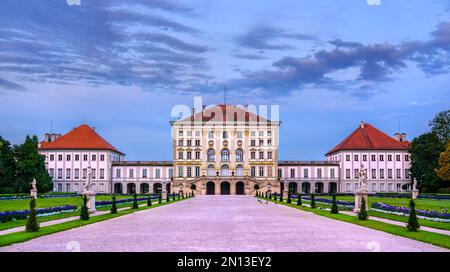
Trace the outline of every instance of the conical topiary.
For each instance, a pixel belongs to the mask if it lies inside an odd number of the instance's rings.
[[[32,197],[29,204],[30,208],[29,215],[28,213],[28,218],[26,224],[26,232],[36,232],[38,231],[40,227],[38,222],[37,221],[37,213],[35,207],[36,209],[36,199],[33,197]]]
[[[162,197],[161,192],[158,196],[158,203],[161,204],[162,202]]]
[[[361,202],[360,211],[358,212],[358,216],[359,220],[367,220],[368,218],[368,214],[366,208],[366,202],[363,196],[361,196]]]
[[[278,194],[274,193],[274,200],[277,201],[277,195]]]
[[[272,199],[272,195],[273,194],[269,193],[269,197],[267,197],[271,200]]]
[[[315,195],[313,194],[311,194],[311,201],[310,206],[313,210],[315,207]]]
[[[166,202],[170,202],[170,195],[168,192],[166,195]]]
[[[298,194],[297,197],[297,206],[301,206],[302,205],[301,194]]]
[[[172,195],[172,200],[175,201],[176,200],[176,196],[174,192]]]
[[[416,232],[420,227],[419,222],[418,222],[415,208],[415,204],[413,199],[411,199],[410,202],[410,212],[408,220],[407,229],[410,231]]]
[[[287,203],[290,204],[291,202],[291,194],[289,191],[287,199]]]
[[[283,202],[283,192],[281,192],[280,195],[279,201],[282,202]]]
[[[147,200],[147,206],[152,206],[152,202],[151,199],[152,195],[150,193]]]
[[[85,195],[83,195],[83,202],[80,213],[80,219],[83,220],[89,220],[89,215],[87,205],[87,196]]]
[[[137,209],[139,208],[137,198],[137,194],[135,193],[134,192],[133,199],[132,209]]]
[[[111,211],[110,209],[111,214],[116,214],[117,212],[116,202],[116,198],[114,194],[112,197],[112,204]]]
[[[336,196],[337,195],[333,194],[332,199],[332,205],[330,213],[335,214],[339,213],[338,208],[336,201]]]

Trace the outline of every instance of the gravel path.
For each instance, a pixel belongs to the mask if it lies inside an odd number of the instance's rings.
[[[23,243],[1,248],[0,251],[162,251],[447,251],[446,249],[409,239],[319,216],[306,212],[273,203],[261,204],[253,197],[247,196],[198,196],[198,197],[153,209],[137,212],[132,214],[42,237]]]

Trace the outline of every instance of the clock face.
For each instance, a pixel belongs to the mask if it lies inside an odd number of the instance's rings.
[[[242,141],[240,140],[238,140],[237,143],[238,146],[241,146],[242,145]]]
[[[215,143],[211,140],[208,142],[210,146],[211,146]]]
[[[228,141],[224,140],[226,141],[223,141],[223,146],[227,146],[228,145]]]

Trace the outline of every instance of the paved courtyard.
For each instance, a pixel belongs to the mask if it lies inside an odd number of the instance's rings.
[[[23,243],[1,248],[0,251],[69,251],[73,250],[88,251],[446,251],[445,249],[424,243],[347,223],[322,217],[306,212],[273,203],[261,204],[252,196],[199,196],[192,199],[148,210],[42,237]]]

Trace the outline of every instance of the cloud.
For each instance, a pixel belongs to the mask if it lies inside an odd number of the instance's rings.
[[[239,46],[253,49],[274,50],[284,50],[294,48],[289,44],[280,42],[275,44],[273,41],[282,39],[297,40],[315,40],[314,36],[302,34],[290,33],[280,28],[264,26],[259,26],[257,27],[253,28],[246,33],[242,35],[237,38],[237,42]]]
[[[1,89],[17,91],[25,91],[26,89],[26,88],[20,85],[10,81],[5,80],[1,78],[0,79],[0,87]]]
[[[386,43],[378,44],[365,44],[337,39],[330,41],[334,48],[319,50],[312,55],[304,57],[286,56],[272,63],[271,67],[257,71],[243,72],[241,77],[229,80],[228,85],[236,88],[251,89],[265,89],[269,94],[282,95],[304,88],[307,84],[313,84],[317,86],[327,86],[333,89],[354,93],[354,95],[373,94],[380,84],[389,81],[395,80],[395,73],[401,71],[406,68],[408,62],[415,63],[425,74],[432,75],[449,72],[450,66],[450,22],[441,22],[431,34],[431,39],[424,41],[412,41],[395,44]],[[335,72],[345,70],[350,68],[356,68],[360,71],[355,80],[346,80],[342,81],[325,76]],[[254,45],[265,45],[265,39],[252,38],[248,40],[246,44],[251,45],[250,41],[254,41]],[[267,37],[263,33],[254,37]]]
[[[235,53],[237,54],[233,54],[233,57],[242,59],[253,60],[257,60],[268,59],[264,56],[263,56],[255,54],[247,54]]]

